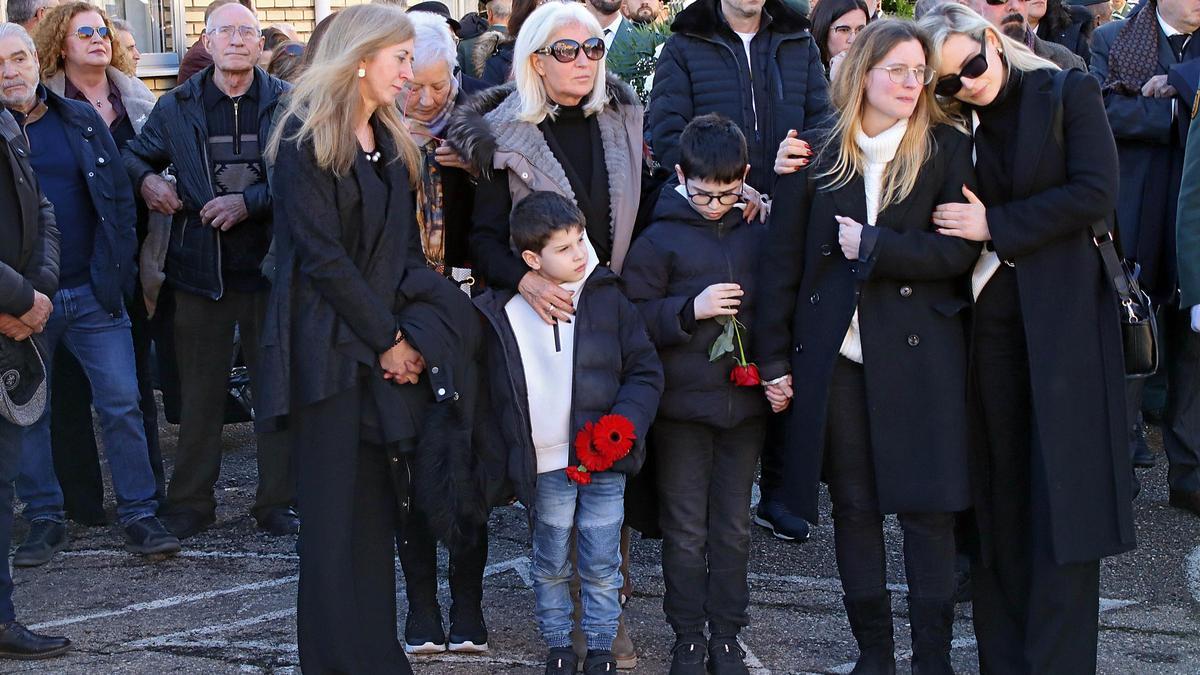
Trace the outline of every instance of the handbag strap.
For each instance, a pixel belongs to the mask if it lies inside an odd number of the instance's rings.
[[[1117,251],[1109,224],[1103,220],[1097,220],[1090,225],[1093,242],[1098,250],[1107,276],[1123,305],[1132,302],[1133,291],[1130,286],[1127,276],[1127,271]],[[1064,90],[1067,77],[1071,71],[1069,69],[1056,71],[1053,76],[1052,94],[1055,102],[1052,130],[1056,141],[1060,147],[1065,149],[1064,134]]]

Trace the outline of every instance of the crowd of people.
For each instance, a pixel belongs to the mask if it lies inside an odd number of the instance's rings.
[[[291,25],[262,26],[250,0],[214,0],[204,12],[204,35],[183,55],[177,87],[157,98],[136,76],[139,53],[130,27],[89,2],[9,0],[0,45],[0,269],[0,551],[10,550],[15,495],[30,526],[11,564],[39,567],[69,544],[66,523],[106,524],[97,432],[128,552],[163,559],[215,522],[223,427],[250,390],[259,479],[251,515],[266,534],[299,537],[298,646],[305,673],[411,673],[406,655],[491,650],[483,605],[489,510],[519,500],[528,513],[536,623],[546,644],[546,675],[635,668],[639,651],[622,615],[634,585],[628,557],[639,536],[660,538],[672,675],[748,673],[738,633],[750,624],[748,570],[753,523],[786,542],[807,540],[826,484],[846,615],[860,652],[854,674],[894,673],[897,659],[882,521],[895,513],[902,531],[913,673],[949,673],[955,603],[970,600],[981,671],[1010,673],[1096,672],[1100,560],[1134,548],[1135,467],[1153,466],[1145,425],[1161,424],[1171,505],[1200,517],[1200,146],[1186,144],[1200,117],[1200,0],[918,0],[913,19],[889,16],[872,0],[492,0],[457,21],[442,2],[357,4],[322,19],[304,42]],[[36,634],[16,620],[9,565],[0,565],[0,658],[53,658],[72,648],[69,638]],[[1154,325],[1157,376],[1151,378],[1129,330]],[[448,548],[451,607],[444,618],[438,599],[437,545]],[[169,478],[160,452],[159,417],[180,424]],[[402,565],[408,612],[398,637],[395,557]]]

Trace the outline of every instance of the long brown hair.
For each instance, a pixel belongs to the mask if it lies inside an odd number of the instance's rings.
[[[369,4],[352,6],[339,12],[322,38],[312,61],[289,94],[287,106],[268,143],[267,158],[274,163],[280,143],[312,141],[319,166],[340,176],[346,175],[353,164],[358,147],[354,125],[366,105],[361,96],[356,72],[362,63],[383,49],[413,38],[415,30],[404,12],[396,5]],[[399,159],[406,163],[411,181],[419,180],[419,153],[396,105],[383,105],[373,113],[387,131],[398,151]],[[302,120],[302,127],[292,136],[283,139],[284,124],[292,117]]]
[[[866,101],[865,86],[871,70],[897,45],[911,41],[918,41],[925,55],[927,68],[933,61],[931,46],[924,33],[910,21],[884,20],[870,23],[850,47],[831,85],[833,107],[840,112],[823,152],[834,152],[833,160],[820,177],[829,179],[826,188],[835,189],[846,185],[855,177],[863,174],[867,162],[856,141],[857,134],[862,130],[861,122]],[[888,163],[883,176],[879,210],[901,201],[911,193],[917,183],[922,168],[934,151],[933,127],[951,121],[936,103],[933,82],[923,88],[894,159]]]
[[[36,46],[43,80],[49,79],[65,68],[64,47],[66,40],[74,37],[70,32],[70,25],[75,16],[85,12],[95,12],[101,16],[104,26],[108,28],[111,54],[111,66],[132,77],[136,75],[136,66],[131,56],[117,37],[116,29],[106,12],[101,8],[87,2],[77,1],[58,6],[48,12],[35,29],[32,36]]]

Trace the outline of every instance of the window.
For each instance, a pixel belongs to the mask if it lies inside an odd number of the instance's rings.
[[[185,40],[186,25],[183,21],[183,0],[104,0],[105,11],[111,16],[123,19],[129,23],[133,30],[139,50],[143,55],[139,65],[139,76],[153,76],[178,67],[181,53],[186,49]]]

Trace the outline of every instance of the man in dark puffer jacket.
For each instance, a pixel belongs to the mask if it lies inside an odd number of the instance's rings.
[[[679,137],[687,123],[696,116],[717,112],[735,121],[747,137],[751,169],[748,183],[762,193],[770,193],[775,179],[772,169],[776,150],[790,129],[800,132],[828,124],[830,109],[826,81],[819,51],[808,29],[809,20],[780,0],[699,0],[677,15],[656,68],[648,113],[654,154],[665,168],[679,162]]]

